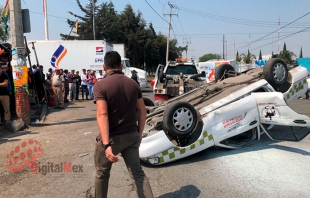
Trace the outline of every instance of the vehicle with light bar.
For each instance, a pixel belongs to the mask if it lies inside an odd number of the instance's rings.
[[[176,61],[171,61],[165,66],[159,65],[156,71],[154,82],[152,82],[153,86],[153,90],[155,97],[155,102],[161,102],[180,95],[207,83],[204,78],[205,76],[205,72],[200,72],[196,65],[192,62],[188,62],[186,58],[177,58]]]

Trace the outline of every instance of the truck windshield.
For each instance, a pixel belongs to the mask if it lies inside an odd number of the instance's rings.
[[[179,75],[180,73],[192,75],[198,74],[197,71],[196,67],[193,65],[178,65],[176,66],[168,66],[167,71],[166,69],[166,74],[175,75]]]
[[[130,63],[129,60],[123,60],[122,62],[123,66],[130,67]]]

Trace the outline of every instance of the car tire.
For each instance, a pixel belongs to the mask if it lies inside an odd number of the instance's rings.
[[[288,77],[288,69],[285,63],[282,59],[278,58],[273,58],[275,59],[271,59],[268,61],[267,62],[263,68],[263,73],[264,77],[267,81],[270,84],[275,88],[276,88],[285,83]]]
[[[145,106],[155,106],[153,102],[153,101],[148,98],[143,98],[143,99]]]
[[[181,101],[177,101],[168,105],[163,115],[163,125],[164,131],[170,135],[178,137],[184,137],[190,135],[194,130],[198,122],[197,115],[197,113],[194,107],[190,104],[186,102]]]
[[[222,64],[218,66],[215,71],[215,82],[216,82],[222,78],[225,72],[230,71],[234,71],[234,68],[229,64]],[[227,78],[229,77],[225,75],[224,79],[225,78]]]

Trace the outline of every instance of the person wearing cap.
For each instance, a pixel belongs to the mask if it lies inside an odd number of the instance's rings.
[[[76,82],[78,77],[75,74],[75,69],[71,69],[71,71],[68,75],[69,89],[69,102],[72,102],[74,98],[75,100],[76,98]]]
[[[52,87],[55,94],[56,109],[63,109],[64,107],[63,93],[65,89],[65,82],[64,75],[60,73],[60,69],[58,68],[56,68],[55,71],[55,75],[53,75],[52,80]]]
[[[10,101],[8,87],[9,80],[8,75],[7,75],[3,72],[3,68],[1,65],[0,70],[0,101],[4,110],[4,123],[0,123],[2,124],[6,123],[10,121],[11,114],[10,113]]]

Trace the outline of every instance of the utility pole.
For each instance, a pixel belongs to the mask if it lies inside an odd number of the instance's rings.
[[[45,26],[45,40],[49,40],[48,24],[47,11],[47,2],[46,1],[48,0],[44,0],[43,3],[44,8],[44,12]]]
[[[21,6],[21,0],[9,0],[10,18],[10,24],[12,47],[12,59],[11,64],[13,69],[14,77],[15,93],[16,111],[19,121],[23,121],[30,122],[30,107],[28,90],[27,85],[27,78],[28,80],[27,69],[28,71],[26,60],[27,53],[24,42],[23,29],[22,13]]]
[[[165,15],[169,15],[169,20],[168,29],[167,44],[166,59],[166,63],[168,63],[169,49],[170,34],[171,24],[171,19],[172,15],[178,15],[176,14],[172,14],[172,8],[174,8],[174,6],[168,2],[168,4],[170,7],[170,14],[163,14]]]
[[[235,37],[233,37],[233,59],[235,60],[236,59],[235,48]]]
[[[227,46],[227,41],[225,41],[226,45],[226,58],[228,61],[228,57]]]
[[[225,59],[225,35],[223,35],[223,59]]]
[[[182,38],[184,39],[182,40],[186,40],[182,42],[186,44],[186,59],[188,57],[187,54],[188,48],[188,44],[191,44],[191,42],[190,38]],[[187,40],[189,39],[189,41]]]
[[[93,22],[93,34],[94,40],[96,40],[95,29],[95,2],[96,1],[92,0],[92,8]]]

